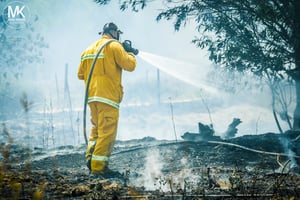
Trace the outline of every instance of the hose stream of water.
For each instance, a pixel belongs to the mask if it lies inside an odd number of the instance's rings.
[[[185,62],[157,55],[142,51],[140,51],[138,55],[138,57],[160,70],[176,78],[177,79],[204,90],[210,93],[211,94],[218,94],[218,89],[207,84],[205,80],[206,72],[208,67],[206,66],[200,66]]]

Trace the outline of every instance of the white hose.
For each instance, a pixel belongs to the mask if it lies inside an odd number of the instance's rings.
[[[236,144],[232,143],[217,141],[206,141],[209,143],[225,145],[237,147],[242,149],[258,153],[272,155],[278,156],[277,155],[289,157],[300,158],[300,156],[295,155],[291,155],[283,153],[270,152],[258,150],[250,148]]]

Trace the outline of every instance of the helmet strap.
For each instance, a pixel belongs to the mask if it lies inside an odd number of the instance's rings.
[[[117,30],[117,37],[114,37],[112,33],[110,32],[112,31],[108,31],[107,34],[108,34],[114,39],[119,40],[120,34]]]

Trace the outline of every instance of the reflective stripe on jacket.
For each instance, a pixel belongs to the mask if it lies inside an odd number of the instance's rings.
[[[122,100],[123,96],[123,88],[121,83],[122,75],[122,69],[129,71],[133,71],[136,66],[136,59],[134,55],[125,51],[121,43],[117,41],[113,41],[108,44],[107,45],[98,56],[91,79],[88,95],[88,102],[98,101],[112,106],[119,109],[119,104]],[[82,53],[81,57],[81,61],[78,70],[78,78],[87,82],[91,66],[99,48],[108,40],[111,38],[107,35],[103,35],[102,38],[91,45]]]
[[[112,100],[101,97],[89,97],[88,99],[88,103],[95,101],[96,101],[108,104],[109,105],[118,109],[119,109],[119,105],[120,107],[119,103],[112,101]]]

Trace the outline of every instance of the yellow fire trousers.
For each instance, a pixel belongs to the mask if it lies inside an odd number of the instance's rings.
[[[108,160],[113,149],[116,138],[117,132],[118,123],[119,115],[119,110],[107,104],[99,102],[90,102],[89,105],[90,109],[92,126],[91,131],[89,138],[89,141],[86,153],[86,160],[91,162],[91,169],[92,173],[104,173],[103,171],[108,163]]]

